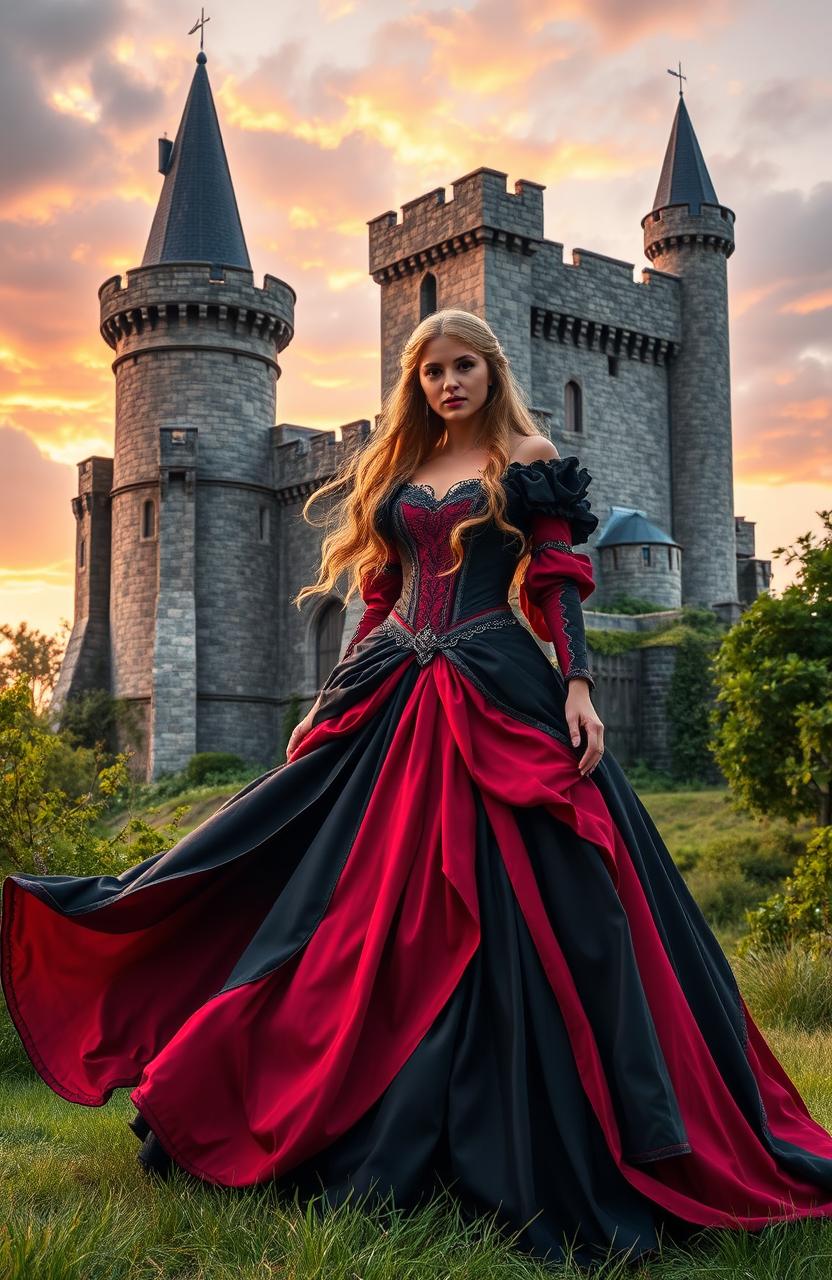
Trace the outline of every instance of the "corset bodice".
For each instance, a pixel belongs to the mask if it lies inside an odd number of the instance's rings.
[[[439,499],[430,485],[406,481],[395,491],[387,505],[385,532],[395,542],[402,564],[402,590],[394,609],[415,632],[428,625],[439,634],[478,614],[507,604],[509,587],[522,549],[520,542],[498,529],[493,522],[463,531],[463,563],[454,574],[442,574],[454,561],[449,538],[453,526],[461,519],[478,511],[486,500],[480,479],[471,477],[457,482]],[[522,513],[512,508],[508,500],[506,517],[523,529]]]

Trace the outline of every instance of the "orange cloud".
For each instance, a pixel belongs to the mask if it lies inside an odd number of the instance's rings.
[[[780,310],[782,314],[790,314],[805,315],[832,307],[832,288],[825,289],[811,293],[782,306]]]

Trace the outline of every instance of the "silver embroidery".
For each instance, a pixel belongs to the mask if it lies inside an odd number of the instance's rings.
[[[532,556],[536,555],[537,553],[545,548],[553,548],[575,554],[571,544],[562,540],[545,540],[535,545],[531,553]]]
[[[416,633],[411,632],[390,615],[380,624],[379,629],[393,639],[397,645],[414,650],[420,666],[424,666],[439,652],[454,646],[461,640],[491,629],[522,625],[511,611],[502,610],[490,616],[478,618],[468,623],[463,623],[446,632],[436,632],[430,624],[426,624]]]

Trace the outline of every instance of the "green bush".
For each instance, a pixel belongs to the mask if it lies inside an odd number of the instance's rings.
[[[22,675],[12,684],[0,690],[0,869],[41,875],[62,873],[70,875],[114,874],[172,845],[186,808],[179,808],[165,827],[153,828],[143,819],[132,815],[113,836],[100,834],[101,821],[116,799],[129,791],[128,756],[119,754],[109,765],[98,754],[74,747],[49,727],[46,717],[33,711],[26,676]]]
[[[795,1027],[810,1030],[832,1028],[832,960],[828,954],[815,953],[799,945],[786,948],[768,947],[738,955],[731,961],[738,984],[756,1020],[768,1026]]]
[[[248,771],[248,766],[242,758],[235,754],[228,752],[213,751],[215,752],[202,752],[191,756],[183,772],[184,781],[188,787],[231,781]]]
[[[638,615],[664,611],[666,607],[646,598],[618,594],[605,604],[601,612],[615,614]]]
[[[61,734],[75,745],[92,749],[99,745],[112,754],[116,752],[116,733],[120,711],[120,701],[107,691],[98,688],[67,699],[60,714],[59,725]]]
[[[776,886],[781,886],[807,847],[798,835],[780,830],[770,830],[747,836],[731,835],[715,837],[707,841],[680,845],[674,851],[674,860],[710,925],[740,924],[753,909],[758,909],[762,898]]]
[[[771,895],[756,909],[747,913],[748,933],[739,946],[742,955],[774,946],[791,947],[800,944],[817,956],[832,955],[832,827],[824,826],[816,829],[803,854],[796,860],[792,874],[788,876],[781,890]]]

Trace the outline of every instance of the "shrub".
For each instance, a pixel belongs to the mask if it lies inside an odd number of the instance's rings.
[[[646,598],[631,596],[619,593],[604,605],[602,612],[607,613],[614,613],[630,615],[638,615],[664,611],[668,607]]]
[[[832,955],[832,827],[824,826],[816,829],[803,854],[797,859],[792,874],[787,878],[781,891],[771,895],[756,910],[747,912],[748,932],[739,947],[741,955],[773,946],[791,947],[799,943],[818,956]]]
[[[234,753],[215,751],[198,753],[190,757],[184,771],[184,781],[187,786],[197,786],[230,781],[247,771],[248,767],[245,761]]]
[[[166,826],[156,829],[134,815],[110,838],[98,833],[100,821],[115,797],[129,789],[127,755],[118,755],[112,764],[103,765],[100,755],[82,749],[80,755],[32,709],[26,675],[22,675],[11,685],[0,690],[0,864],[28,874],[114,874],[170,846],[177,834],[176,828],[187,809],[178,809]]]

